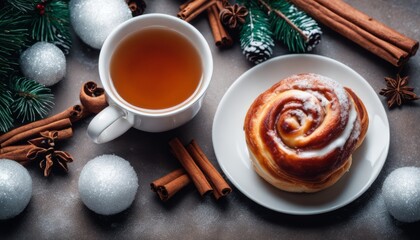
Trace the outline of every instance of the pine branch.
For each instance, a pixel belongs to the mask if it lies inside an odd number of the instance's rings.
[[[270,29],[271,28],[265,13],[261,10],[257,3],[257,0],[253,0],[245,3],[246,7],[247,7],[249,12],[246,18],[245,24],[242,27],[240,31],[240,41],[243,52],[247,59],[255,64],[261,63],[271,57],[273,52],[272,48],[274,45],[273,34]]]
[[[34,4],[34,0],[6,0],[6,2],[18,10],[22,12],[28,12],[32,10],[33,10]]]
[[[72,42],[71,41],[69,14],[68,3],[67,1],[57,0],[50,0],[52,1],[47,1],[42,5],[45,7],[43,11],[39,10],[32,11],[32,19],[31,36],[34,40],[39,41],[43,41],[50,42],[54,44],[60,48],[65,54],[68,54],[70,50]]]
[[[53,99],[54,99],[50,89],[42,85],[35,81],[22,77],[15,77],[11,82],[10,88],[12,91],[13,102],[11,106],[13,113],[16,119],[20,119],[22,123],[25,122],[31,122],[44,117],[48,114],[54,104]]]
[[[292,52],[304,52],[311,51],[320,41],[322,32],[315,20],[314,20],[305,13],[299,10],[292,4],[286,0],[258,0],[261,5],[267,10],[274,34],[274,38],[279,41],[282,41],[288,48]]]
[[[10,107],[13,101],[12,96],[11,98],[11,93],[4,82],[0,82],[0,130],[1,132],[5,132],[9,130],[9,129],[13,127],[13,119],[11,109]]]
[[[18,62],[19,54],[23,47],[25,47],[28,40],[28,32],[27,28],[28,22],[28,18],[17,12],[10,6],[7,6],[0,10],[0,80],[4,80],[10,74],[18,68]]]

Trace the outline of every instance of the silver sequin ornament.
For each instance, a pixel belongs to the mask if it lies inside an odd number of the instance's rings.
[[[391,172],[385,180],[382,188],[382,192],[386,206],[390,214],[396,219],[402,222],[414,222],[420,220],[420,168],[414,167],[402,167]]]
[[[131,205],[135,198],[138,187],[138,178],[136,172],[127,160],[115,155],[106,154],[97,157],[89,161],[83,168],[80,174],[78,185],[80,197],[83,203],[90,209],[98,214],[107,215],[113,215],[125,210]]]
[[[128,19],[132,18],[132,13],[128,6],[124,0],[71,0],[69,4],[70,16],[71,22],[74,30],[83,42],[95,49],[100,49],[109,33],[117,26]]]
[[[20,57],[20,64],[21,70],[24,76],[46,86],[51,86],[57,83],[62,79],[63,79],[66,73],[66,60],[64,54],[58,47],[51,43],[45,42],[37,42],[22,53]]]
[[[32,194],[32,180],[27,170],[20,164],[15,161],[10,160],[6,159],[0,159],[0,220],[10,219],[18,215],[25,209],[29,202],[31,198]]]

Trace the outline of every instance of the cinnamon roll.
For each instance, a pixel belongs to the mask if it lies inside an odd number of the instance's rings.
[[[244,123],[244,128],[246,140],[254,168],[259,175],[277,188],[291,192],[315,192],[326,188],[337,182],[349,169],[352,163],[352,153],[360,146],[364,139],[368,128],[368,116],[365,106],[358,96],[350,89],[327,77],[310,73],[292,75],[280,81],[258,96],[249,108]]]

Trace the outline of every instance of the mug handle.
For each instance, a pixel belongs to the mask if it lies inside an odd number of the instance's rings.
[[[97,114],[92,120],[89,125],[87,129],[87,133],[92,139],[96,143],[104,143],[112,140],[120,136],[133,126],[134,122],[134,117],[127,114],[121,109],[115,106],[110,105]]]

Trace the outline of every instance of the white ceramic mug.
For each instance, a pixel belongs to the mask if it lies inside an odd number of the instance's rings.
[[[105,90],[109,106],[95,116],[90,123],[87,130],[89,136],[97,143],[102,143],[110,141],[120,136],[132,127],[143,131],[152,132],[160,132],[169,130],[177,127],[189,121],[197,114],[201,107],[203,98],[211,80],[213,69],[213,61],[210,49],[208,44],[200,32],[194,27],[185,21],[169,15],[156,13],[152,13],[135,17],[119,25],[116,29],[112,31],[103,44],[99,57],[99,74],[101,82]],[[199,86],[192,97],[185,103],[178,106],[167,109],[157,110],[149,110],[140,108],[132,105],[127,102],[119,95],[114,86],[110,74],[110,64],[112,55],[114,51],[123,38],[131,33],[155,26],[168,28],[177,32],[185,36],[193,45],[198,51],[201,59],[203,72],[201,81]]]

